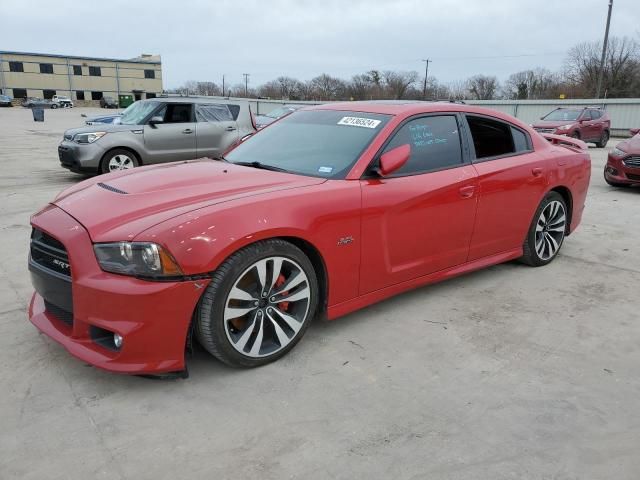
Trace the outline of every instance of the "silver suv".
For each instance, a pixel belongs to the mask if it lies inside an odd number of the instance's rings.
[[[128,107],[123,113],[118,124],[95,125],[67,130],[58,149],[61,166],[77,173],[105,173],[144,165],[205,157],[218,157],[231,146],[256,130],[248,102],[201,97],[161,97],[136,102]]]

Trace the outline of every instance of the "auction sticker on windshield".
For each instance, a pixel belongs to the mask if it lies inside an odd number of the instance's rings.
[[[344,117],[338,121],[337,125],[345,125],[361,127],[375,129],[381,122],[380,120],[376,120],[367,118],[359,117]]]

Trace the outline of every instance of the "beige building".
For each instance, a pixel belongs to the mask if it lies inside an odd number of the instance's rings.
[[[79,104],[97,104],[104,95],[120,100],[121,105],[125,106],[132,101],[154,97],[162,93],[162,79],[161,60],[159,55],[144,55],[131,59],[115,59],[4,51],[0,51],[0,92],[16,99],[31,97],[50,98],[54,95],[69,96]]]

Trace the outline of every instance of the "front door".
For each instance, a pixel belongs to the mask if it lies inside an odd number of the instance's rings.
[[[196,104],[196,129],[197,157],[203,157],[216,158],[223,154],[227,148],[237,142],[239,137],[237,125],[229,108],[224,104]]]
[[[192,104],[172,103],[167,103],[152,116],[156,117],[161,116],[164,122],[153,125],[148,124],[144,126],[144,138],[146,153],[145,163],[158,163],[192,159],[196,158],[196,138]]]
[[[411,155],[407,163],[388,178],[369,178],[361,180],[362,200],[362,256],[360,282],[360,295],[442,270],[466,262],[476,213],[477,175],[473,166],[466,162],[461,143],[457,115],[440,115],[413,118],[399,128],[382,153],[404,144],[410,144]]]

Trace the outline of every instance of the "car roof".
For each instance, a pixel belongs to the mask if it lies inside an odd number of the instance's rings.
[[[158,96],[160,97],[150,98],[142,101],[156,101],[168,103],[211,103],[234,104],[248,104],[248,100],[233,100],[226,98],[211,97],[201,96],[203,97],[195,96],[174,96],[170,97]]]
[[[343,102],[319,105],[308,108],[310,110],[329,110],[356,111],[366,113],[372,113],[392,115],[410,115],[423,113],[440,112],[463,112],[474,113],[493,116],[511,121],[512,117],[508,116],[501,112],[477,106],[445,101],[438,101],[434,102],[424,101],[396,100],[376,100],[374,101],[363,101]]]

